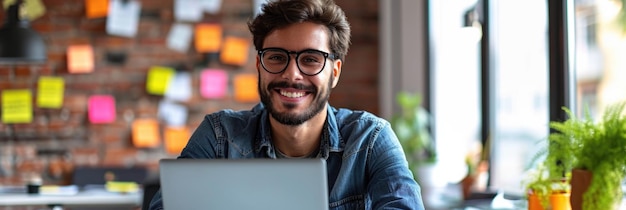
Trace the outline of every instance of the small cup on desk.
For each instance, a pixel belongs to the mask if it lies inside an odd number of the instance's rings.
[[[41,179],[31,179],[33,180],[29,180],[26,186],[27,194],[39,194],[40,188],[42,184],[42,183]]]

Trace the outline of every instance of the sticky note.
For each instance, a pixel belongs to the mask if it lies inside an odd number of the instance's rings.
[[[184,147],[185,147],[189,140],[190,136],[190,130],[186,127],[166,127],[164,132],[165,142],[165,148],[167,153],[176,155],[181,153]]]
[[[195,32],[195,47],[197,52],[208,53],[214,52],[218,52],[221,46],[222,42],[222,29],[221,25],[215,24],[197,24]]]
[[[226,95],[226,91],[228,86],[228,76],[227,72],[223,70],[213,69],[207,69],[202,71],[200,81],[200,93],[202,97],[210,99],[222,98]]]
[[[134,146],[140,148],[149,148],[156,147],[160,145],[160,138],[158,121],[156,119],[148,118],[143,119],[136,119],[132,124],[132,141]]]
[[[97,18],[106,17],[108,13],[109,4],[109,0],[85,0],[85,4],[86,14],[87,18]]]
[[[203,16],[203,9],[201,4],[200,1],[196,0],[174,0],[174,15],[176,20],[179,21],[197,22],[201,20]]]
[[[222,1],[223,0],[204,0],[200,2],[202,8],[208,13],[214,14],[218,13],[221,7]]]
[[[37,106],[43,108],[59,108],[63,105],[64,91],[64,79],[61,77],[41,76],[38,81],[37,101]]]
[[[182,126],[186,124],[188,115],[188,110],[186,106],[174,102],[169,100],[164,100],[159,103],[158,109],[158,113],[159,119],[163,120],[167,126]]]
[[[20,14],[23,19],[28,19],[29,21],[33,21],[45,14],[46,10],[45,5],[43,4],[41,0],[25,0],[22,5],[20,9]],[[5,13],[3,14],[6,14],[6,10],[9,6],[14,4],[17,0],[4,0],[4,4]]]
[[[152,66],[147,75],[146,88],[147,92],[151,94],[158,95],[164,95],[168,87],[169,83],[176,73],[174,69],[168,67],[156,66]]]
[[[67,59],[68,71],[71,73],[88,73],[94,71],[94,56],[93,49],[91,45],[73,45],[68,47],[67,54]]]
[[[234,99],[239,102],[255,102],[259,101],[258,89],[257,84],[257,74],[238,74],[233,78],[234,92]]]
[[[191,25],[187,24],[179,23],[174,23],[171,28],[168,34],[167,40],[167,44],[168,48],[184,53],[187,52],[190,44],[193,33],[193,29]]]
[[[133,37],[136,35],[140,17],[141,9],[141,5],[139,1],[135,0],[110,0],[109,9],[109,13],[107,17],[106,24],[106,30],[108,34],[121,36],[126,37]]]
[[[192,94],[192,84],[191,77],[190,73],[186,72],[177,72],[173,76],[168,83],[165,94],[165,99],[174,101],[185,102],[191,98]]]
[[[220,59],[222,63],[231,65],[242,66],[246,64],[248,56],[250,45],[249,41],[247,39],[235,37],[227,37],[224,41],[224,45],[220,54]]]
[[[14,123],[28,123],[32,122],[33,118],[32,99],[32,92],[28,89],[14,89],[10,90],[2,90],[2,122],[7,124]]]
[[[115,100],[113,96],[109,95],[91,95],[88,100],[88,113],[89,121],[94,124],[98,124],[111,123],[116,120],[116,109]]]

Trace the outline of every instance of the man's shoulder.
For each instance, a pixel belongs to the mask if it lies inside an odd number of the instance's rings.
[[[370,112],[363,110],[357,110],[345,108],[333,108],[338,124],[361,123],[376,123],[374,124],[383,123],[387,123],[387,120],[376,115]]]

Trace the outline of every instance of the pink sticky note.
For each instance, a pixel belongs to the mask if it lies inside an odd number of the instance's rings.
[[[110,123],[114,122],[116,118],[116,113],[115,100],[113,96],[107,95],[94,95],[89,98],[88,103],[88,113],[90,122],[95,124]]]
[[[201,81],[200,88],[201,96],[205,98],[222,98],[225,96],[227,87],[228,77],[227,73],[225,71],[216,69],[205,69],[201,74]]]

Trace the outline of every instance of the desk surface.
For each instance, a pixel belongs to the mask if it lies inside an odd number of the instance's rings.
[[[122,206],[126,205],[133,206],[140,206],[142,202],[142,192],[123,193],[109,192],[103,189],[90,189],[80,191],[72,195],[51,195],[27,194],[24,192],[9,192],[5,191],[0,193],[0,206],[18,206],[41,205],[76,205],[87,206],[91,205],[95,206],[108,205]]]

